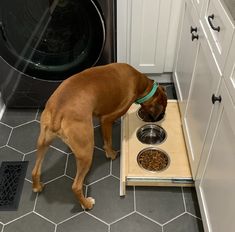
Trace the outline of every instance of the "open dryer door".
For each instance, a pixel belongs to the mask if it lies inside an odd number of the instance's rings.
[[[8,63],[16,69],[25,74],[43,80],[64,80],[69,76],[84,69],[95,65],[101,55],[105,41],[105,26],[101,11],[94,1],[90,0],[83,1],[81,0],[22,0],[14,0],[14,5],[11,1],[5,0],[1,0],[0,29],[0,56]]]

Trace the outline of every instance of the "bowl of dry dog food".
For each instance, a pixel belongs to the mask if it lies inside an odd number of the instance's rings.
[[[137,156],[137,162],[140,167],[148,171],[153,172],[158,172],[166,170],[169,167],[170,163],[170,159],[166,152],[158,148],[152,147],[148,147],[150,148],[146,148],[139,152],[139,153]]]

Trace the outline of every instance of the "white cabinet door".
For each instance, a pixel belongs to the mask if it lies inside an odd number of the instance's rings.
[[[181,115],[184,115],[187,101],[188,99],[190,86],[192,78],[198,47],[198,43],[199,35],[198,33],[200,29],[199,26],[199,20],[196,20],[196,11],[191,2],[190,1],[186,2],[185,1],[182,12],[184,14],[183,17],[181,32],[180,37],[179,49],[177,54],[177,58],[175,67],[173,77],[176,89]]]
[[[178,24],[182,0],[117,0],[117,62],[127,62],[143,73],[155,73],[172,72],[175,54],[175,50],[178,31]]]
[[[193,2],[197,10],[199,16],[200,16],[203,4],[204,4],[205,0],[193,0]]]
[[[132,3],[131,26],[130,43],[130,63],[135,67],[145,73],[155,73],[156,71],[161,73],[163,72],[165,51],[166,47],[167,39],[167,28],[169,24],[170,16],[170,7],[171,1],[141,0],[133,0]]]
[[[203,33],[200,34],[198,54],[197,56],[193,78],[185,114],[183,118],[183,125],[184,131],[186,135],[186,140],[191,168],[192,174],[194,178],[195,178],[206,134],[210,119],[213,106],[211,99],[212,95],[217,93],[219,84],[221,77],[220,73],[217,67],[216,63],[209,47],[209,45]]]
[[[234,102],[235,102],[235,34],[233,37],[232,45],[230,49],[228,57],[225,68],[224,73],[225,82],[231,96]]]
[[[234,122],[235,116],[235,106],[225,86],[224,82],[222,82],[222,86],[219,94],[222,98],[222,102],[215,107],[220,107],[220,114],[217,118],[217,122],[216,130],[210,128],[215,132],[213,141],[209,151],[209,153],[205,168],[201,178],[196,181],[196,187],[204,225],[205,231],[215,232],[228,231],[234,231],[235,227],[235,222],[234,218],[235,212],[235,202],[234,198],[235,194],[235,145],[235,126]]]

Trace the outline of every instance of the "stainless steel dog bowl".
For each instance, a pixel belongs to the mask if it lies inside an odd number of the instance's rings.
[[[159,115],[159,116],[156,120],[151,117],[152,116],[144,112],[145,111],[141,108],[139,108],[137,112],[137,114],[138,118],[145,122],[157,122],[163,119],[165,115],[164,113]]]
[[[139,141],[145,144],[159,144],[165,141],[167,135],[165,130],[161,127],[159,125],[151,124],[147,124],[138,129],[136,135]]]
[[[152,148],[147,148],[142,150],[137,156],[137,161],[139,166],[144,169],[153,172],[157,172],[166,170],[169,167],[170,163],[170,159],[168,155],[164,151],[157,148],[151,147]]]

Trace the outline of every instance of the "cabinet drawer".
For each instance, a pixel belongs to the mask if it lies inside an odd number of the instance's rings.
[[[202,14],[202,23],[209,41],[210,45],[212,49],[216,59],[221,72],[223,71],[223,70],[230,46],[231,43],[234,30],[234,27],[231,20],[226,12],[225,7],[221,4],[220,0],[209,0],[207,5],[204,8]]]

